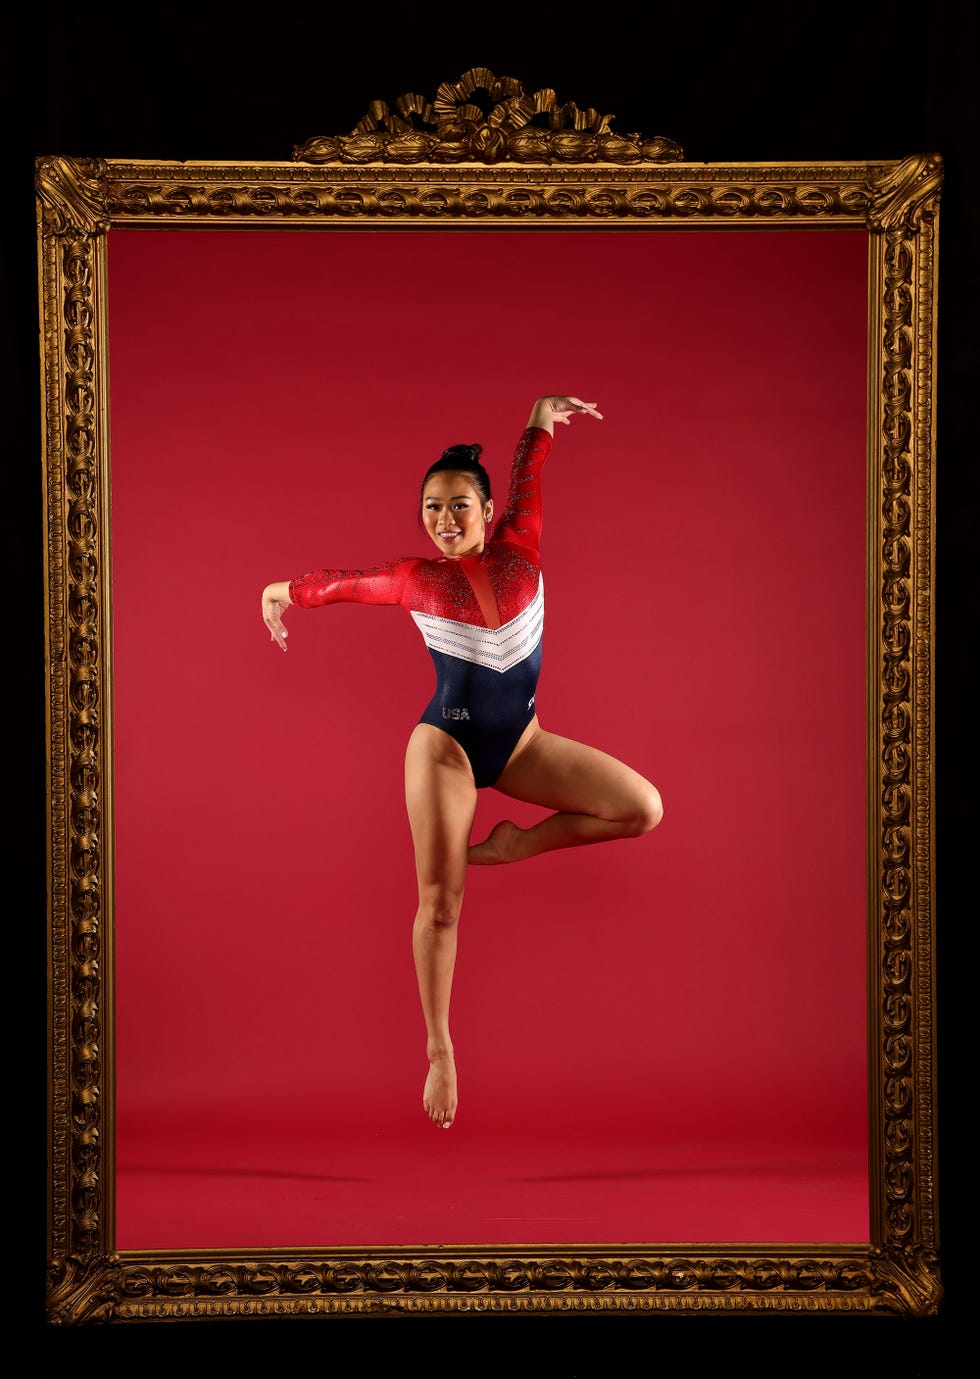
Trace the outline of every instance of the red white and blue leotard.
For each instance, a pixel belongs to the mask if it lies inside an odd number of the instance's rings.
[[[553,442],[549,432],[531,426],[521,435],[512,465],[506,509],[480,555],[455,559],[410,557],[365,570],[316,570],[289,582],[290,602],[306,608],[342,602],[405,606],[419,627],[436,667],[437,687],[420,720],[443,730],[460,743],[469,760],[477,787],[491,786],[499,777],[532,717],[541,662],[544,598],[539,549],[542,519],[541,471]]]

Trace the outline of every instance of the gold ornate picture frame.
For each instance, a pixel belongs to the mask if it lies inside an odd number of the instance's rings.
[[[688,164],[672,140],[613,132],[610,118],[476,68],[429,99],[406,94],[391,107],[377,101],[350,135],[309,139],[284,163],[197,162],[46,156],[36,162],[44,452],[49,933],[49,1159],[48,1316],[51,1323],[330,1314],[641,1311],[936,1313],[941,1299],[936,1191],[933,677],[936,296],[941,157],[931,153],[884,162]],[[377,1249],[123,1252],[114,1238],[113,860],[110,464],[106,286],[108,238],[120,227],[183,229],[625,229],[654,235],[664,230],[864,229],[868,238],[868,900],[867,909],[870,1240],[853,1246],[803,1241],[791,1249],[742,1243],[459,1247]]]

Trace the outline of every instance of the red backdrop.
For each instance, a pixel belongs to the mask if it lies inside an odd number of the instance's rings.
[[[462,922],[452,1022],[461,1072],[460,1120],[449,1136],[512,1127],[529,1141],[546,1133],[644,1136],[675,1145],[723,1140],[732,1153],[761,1142],[862,1154],[866,1136],[865,927],[865,480],[866,238],[863,232],[573,233],[136,231],[109,235],[116,888],[117,1147],[121,1167],[148,1144],[178,1172],[231,1125],[289,1152],[298,1137],[432,1135],[419,1109],[425,1045],[409,945],[415,879],[402,791],[403,746],[432,689],[432,662],[404,611],[347,606],[289,614],[290,653],[273,648],[259,618],[260,588],[318,565],[358,566],[428,550],[415,518],[420,476],[448,443],[478,440],[501,501],[514,446],[537,394],[568,391],[597,401],[606,418],[559,429],[544,481],[547,614],[538,708],[543,726],[623,757],[661,788],[666,818],[649,837],[471,873]],[[537,813],[483,791],[476,828]]]

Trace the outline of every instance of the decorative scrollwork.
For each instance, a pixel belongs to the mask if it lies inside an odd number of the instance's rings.
[[[234,1257],[174,1261],[122,1260],[115,1256],[54,1261],[49,1269],[49,1309],[54,1322],[357,1313],[574,1311],[881,1312],[912,1316],[932,1314],[941,1298],[936,1257],[928,1251],[873,1250],[848,1257],[752,1255],[559,1256],[473,1258],[468,1254],[433,1259],[404,1252],[392,1257],[262,1260]]]
[[[486,68],[472,68],[455,83],[442,83],[433,102],[413,92],[400,96],[391,107],[382,100],[374,100],[349,136],[317,136],[294,148],[293,160],[314,163],[391,163],[450,162],[587,163],[682,162],[684,150],[671,139],[618,133],[610,127],[616,116],[578,107],[574,102],[559,103],[554,91],[548,87],[529,94],[515,77],[497,77]]]
[[[830,219],[864,225],[867,206],[867,185],[854,168],[783,168],[778,184],[766,171],[753,168],[697,168],[684,166],[670,172],[645,165],[626,168],[596,167],[585,180],[576,173],[571,180],[559,168],[535,166],[533,176],[516,183],[500,170],[469,165],[453,167],[451,174],[427,165],[416,173],[386,165],[329,169],[322,173],[296,165],[264,168],[262,180],[249,178],[247,169],[220,167],[198,169],[195,180],[189,180],[186,166],[154,164],[136,174],[130,166],[110,171],[107,187],[108,211],[120,223],[152,217],[171,222],[201,220],[235,223],[245,220],[288,222],[306,219],[350,223],[369,216],[384,221],[437,222],[484,218],[491,222],[515,217],[540,223],[576,221],[590,225],[619,218],[651,223],[667,219],[693,224],[724,220],[773,224]]]
[[[874,178],[869,199],[868,226],[878,235],[880,359],[879,507],[879,737],[880,999],[878,1009],[883,1127],[882,1206],[887,1235],[888,1286],[921,1293],[929,1306],[936,1298],[935,1257],[913,1250],[913,1241],[934,1238],[933,1128],[921,1109],[931,1101],[934,1080],[931,987],[931,859],[928,822],[931,808],[931,557],[933,420],[930,397],[934,360],[930,329],[935,291],[934,226],[942,169],[940,158],[910,158]]]
[[[103,889],[100,835],[101,739],[103,690],[100,667],[100,618],[96,436],[98,350],[95,325],[94,250],[89,236],[63,239],[62,268],[65,331],[64,348],[65,429],[68,562],[71,585],[68,608],[70,781],[72,792],[70,873],[71,946],[73,967],[72,1016],[76,1036],[72,1071],[73,1161],[73,1200],[76,1222],[76,1248],[83,1252],[98,1249],[101,1189],[100,1179],[103,1064],[101,1056],[101,921]]]
[[[702,1290],[738,1304],[750,1310],[754,1300],[765,1300],[764,1306],[796,1305],[800,1297],[819,1294],[856,1304],[870,1277],[859,1259],[850,1267],[831,1259],[671,1258],[637,1257],[622,1258],[560,1257],[474,1259],[469,1257],[433,1259],[410,1257],[324,1260],[294,1264],[229,1261],[204,1265],[125,1265],[119,1274],[119,1307],[166,1310],[168,1303],[207,1298],[244,1301],[249,1298],[276,1298],[284,1305],[299,1299],[317,1299],[324,1309],[371,1308],[372,1299],[435,1310],[452,1300],[457,1307],[471,1300],[489,1309],[509,1308],[518,1300],[560,1297],[572,1307],[623,1306],[626,1295],[640,1307],[644,1296],[693,1299]]]
[[[884,321],[882,553],[882,764],[881,785],[882,831],[883,969],[885,985],[882,1013],[884,1114],[886,1122],[884,1179],[887,1217],[893,1241],[908,1241],[914,1220],[909,1199],[909,1157],[912,1141],[907,1059],[903,1052],[911,1033],[910,967],[907,961],[911,921],[908,887],[910,863],[909,804],[910,799],[909,632],[909,454],[911,398],[910,376],[912,299],[909,290],[912,255],[901,228],[887,232],[884,283]]]
[[[48,198],[52,179],[41,177],[37,196],[48,209],[42,261],[42,283],[47,319],[57,319],[60,329],[45,331],[44,353],[47,427],[46,463],[50,529],[49,561],[58,592],[49,609],[51,720],[59,723],[60,756],[53,768],[49,794],[55,825],[51,843],[52,913],[51,965],[54,983],[52,1097],[59,1114],[53,1118],[53,1244],[58,1258],[82,1261],[99,1255],[102,1233],[102,1143],[104,1063],[102,1055],[102,956],[103,860],[101,808],[103,713],[100,539],[98,453],[100,348],[96,296],[96,243],[90,218],[58,208]],[[74,1279],[81,1265],[64,1265],[66,1279]],[[68,160],[46,160],[63,168]]]

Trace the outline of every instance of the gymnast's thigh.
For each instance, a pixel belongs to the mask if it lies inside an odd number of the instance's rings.
[[[618,759],[595,748],[544,730],[535,722],[522,738],[494,787],[499,791],[513,798],[553,810],[617,819],[633,813],[656,795],[655,787],[640,774]]]
[[[420,885],[447,885],[462,892],[468,863],[468,847],[477,804],[477,790],[469,760],[459,743],[439,728],[420,722],[409,739],[405,761],[405,793]]]

